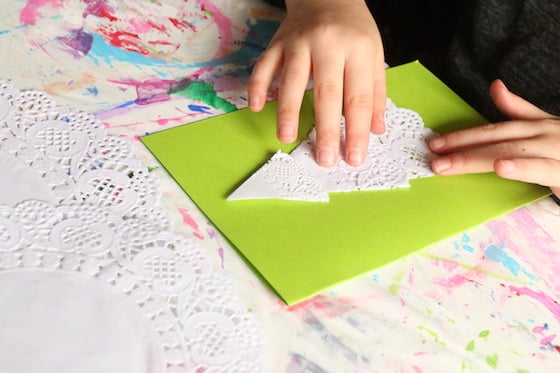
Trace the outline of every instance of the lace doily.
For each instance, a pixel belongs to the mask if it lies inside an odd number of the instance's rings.
[[[155,178],[133,157],[130,145],[123,139],[106,135],[102,126],[91,114],[57,106],[52,98],[40,91],[19,91],[8,82],[0,80],[0,256],[0,326],[3,336],[0,340],[0,365],[3,371],[150,372],[257,372],[262,370],[257,361],[262,337],[250,315],[238,302],[236,291],[228,281],[213,271],[196,243],[173,233],[168,219],[158,207],[158,187]]]
[[[339,161],[333,167],[325,168],[318,165],[313,155],[316,141],[315,128],[311,131],[307,139],[300,144],[291,154],[277,153],[264,165],[227,198],[230,200],[255,199],[282,199],[321,202],[329,201],[328,193],[363,191],[410,187],[409,179],[432,176],[431,163],[433,156],[427,145],[428,140],[438,134],[425,127],[421,115],[411,110],[397,107],[389,98],[385,114],[386,130],[382,135],[370,134],[369,144],[366,159],[362,165],[355,167],[348,165],[344,160],[345,124],[344,116],[341,120],[341,141]]]

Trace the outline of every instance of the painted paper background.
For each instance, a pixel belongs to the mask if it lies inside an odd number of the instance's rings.
[[[0,75],[13,81],[19,89],[40,88],[55,96],[58,103],[65,103],[94,112],[104,123],[110,133],[122,136],[134,142],[135,153],[160,179],[163,205],[175,221],[176,231],[198,240],[216,267],[234,280],[247,307],[259,321],[266,343],[261,360],[270,372],[502,372],[531,373],[560,371],[560,308],[557,303],[560,298],[560,209],[547,199],[457,235],[414,255],[323,293],[296,307],[287,307],[263,285],[214,227],[166,174],[137,138],[145,134],[229,111],[246,105],[245,86],[252,62],[263,49],[284,15],[256,0],[170,0],[166,1],[130,0],[7,0],[2,2],[0,22]]]

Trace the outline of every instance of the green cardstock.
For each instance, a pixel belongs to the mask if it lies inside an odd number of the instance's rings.
[[[273,200],[225,201],[227,196],[264,163],[279,149],[289,153],[297,144],[285,145],[276,140],[276,102],[269,102],[261,113],[254,113],[245,109],[142,137],[144,143],[196,204],[289,306],[341,282],[370,271],[446,238],[550,194],[547,188],[502,179],[491,173],[445,177],[439,176],[412,180],[410,188],[365,192],[331,193],[329,203],[319,203]],[[483,123],[484,119],[419,63],[415,62],[386,70],[388,95],[396,105],[414,110],[422,116],[426,126],[441,133]],[[306,137],[314,122],[312,94],[307,93],[302,109],[299,142]]]

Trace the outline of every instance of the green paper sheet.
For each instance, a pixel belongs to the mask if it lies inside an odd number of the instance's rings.
[[[364,192],[330,193],[330,203],[318,203],[272,200],[226,201],[227,196],[264,163],[279,149],[289,152],[306,137],[314,122],[312,96],[308,92],[301,113],[300,137],[297,143],[286,145],[277,141],[275,136],[276,102],[270,102],[260,114],[245,109],[146,136],[141,139],[183,189],[220,231],[288,305],[299,302],[339,283],[375,269],[469,228],[482,223],[549,194],[547,188],[501,179],[492,173],[446,177],[438,176],[411,181],[411,188]],[[415,62],[387,70],[388,95],[398,106],[409,108],[419,113],[427,126],[441,133],[482,123],[486,121],[419,63]]]

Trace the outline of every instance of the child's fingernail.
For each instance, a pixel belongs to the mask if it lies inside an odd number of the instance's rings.
[[[250,108],[254,108],[258,107],[261,103],[261,100],[259,96],[255,96],[251,95],[253,96],[249,96],[249,106]]]
[[[330,147],[324,147],[320,149],[319,150],[317,156],[318,163],[323,166],[329,167],[334,165],[336,160],[336,157],[334,149]]]
[[[431,140],[429,144],[430,148],[435,151],[441,149],[445,145],[445,141],[443,138],[439,137]]]
[[[363,161],[364,157],[364,153],[362,149],[360,148],[353,148],[348,152],[346,157],[347,163],[348,163],[353,166],[359,166]]]
[[[504,173],[510,173],[514,171],[515,167],[515,165],[513,161],[509,160],[500,160],[499,163],[500,163],[501,171]]]
[[[446,171],[451,167],[451,161],[447,158],[440,158],[433,161],[432,166],[435,172],[438,174],[444,173]]]
[[[278,127],[278,136],[281,141],[287,142],[291,142],[294,140],[295,136],[294,126],[287,124],[279,124]]]

